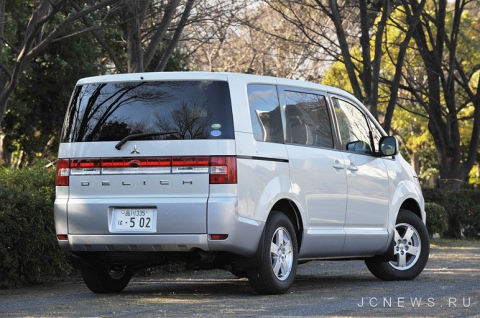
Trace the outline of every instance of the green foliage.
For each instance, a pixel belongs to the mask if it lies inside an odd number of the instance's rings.
[[[338,61],[334,63],[326,70],[322,80],[322,84],[340,88],[349,92],[353,92],[352,86],[348,78],[345,66],[342,62]]]
[[[426,201],[426,208],[428,203],[434,203],[444,207],[448,220],[448,235],[453,238],[461,238],[462,234],[467,238],[477,238],[480,231],[480,190],[462,189],[457,191],[444,194],[439,189],[423,189],[423,193]],[[429,222],[435,222],[436,213],[431,217],[428,215],[429,211],[427,211],[427,227]]]
[[[2,168],[0,172],[0,287],[15,287],[36,282],[47,276],[59,276],[68,274],[71,268],[68,264],[66,255],[58,246],[55,233],[53,217],[53,210],[55,174],[54,169],[47,169],[38,164],[33,167],[16,170]]]
[[[10,152],[17,151],[23,151],[22,164],[32,163],[36,156],[41,155],[48,141],[53,137],[57,138],[53,145],[58,145],[58,139],[70,97],[77,80],[82,77],[98,75],[101,70],[97,66],[95,61],[99,59],[99,50],[95,48],[93,38],[88,35],[82,35],[51,44],[44,53],[33,60],[25,71],[23,79],[17,88],[15,94],[9,99],[9,108],[2,123],[2,129],[6,134],[5,144],[10,148]],[[51,149],[51,153],[56,153],[55,149]]]
[[[472,169],[469,174],[469,184],[480,186],[480,165],[478,162]],[[480,158],[480,148],[477,157],[478,158]]]
[[[467,224],[464,230],[464,235],[468,238],[473,238],[477,239],[480,238],[480,205],[478,205],[470,208],[465,216],[465,218],[464,222]]]
[[[426,223],[428,231],[431,236],[436,233],[442,234],[447,230],[448,226],[448,220],[445,208],[435,203],[431,202],[427,202],[425,205],[425,209],[427,217],[427,223]]]

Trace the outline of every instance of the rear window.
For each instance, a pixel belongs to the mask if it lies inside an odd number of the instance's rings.
[[[228,82],[218,81],[158,81],[156,82],[124,82],[93,84],[77,86],[73,94],[65,119],[62,135],[62,142],[120,141],[128,135],[137,134],[152,134],[138,139],[148,140],[201,139],[234,139],[233,122]]]

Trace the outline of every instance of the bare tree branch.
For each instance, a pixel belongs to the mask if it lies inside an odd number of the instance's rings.
[[[180,0],[169,0],[167,5],[162,19],[157,29],[157,30],[151,38],[148,46],[145,52],[144,63],[144,68],[145,70],[152,60],[155,52],[158,48],[160,44],[164,39],[167,30],[171,23],[177,8],[179,6]]]
[[[177,45],[184,28],[186,24],[192,8],[193,6],[194,0],[188,0],[179,23],[173,37],[170,42],[169,46],[168,46],[166,51],[163,55],[161,60],[154,71],[163,71],[165,68],[168,61],[170,57]]]

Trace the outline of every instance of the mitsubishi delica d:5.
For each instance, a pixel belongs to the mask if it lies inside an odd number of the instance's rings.
[[[254,290],[261,294],[277,294],[286,292],[294,281],[298,264],[312,260],[364,260],[372,274],[383,280],[409,280],[419,275],[426,265],[429,254],[429,238],[425,225],[424,201],[416,174],[399,153],[397,140],[387,134],[361,103],[353,96],[339,89],[307,82],[243,74],[195,72],[172,72],[111,75],[80,79],[75,87],[65,118],[60,144],[56,178],[55,223],[58,242],[61,248],[70,253],[89,289],[96,293],[120,292],[127,286],[135,270],[179,262],[187,269],[225,269],[240,277],[247,277]]]

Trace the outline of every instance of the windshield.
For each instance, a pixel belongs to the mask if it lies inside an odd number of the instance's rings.
[[[119,141],[132,134],[144,134],[143,140],[188,139],[234,139],[234,132],[230,96],[227,82],[217,81],[159,81],[157,82],[125,82],[90,84],[76,87],[67,112],[62,133],[62,142]],[[157,134],[157,132],[176,132],[172,134]]]

